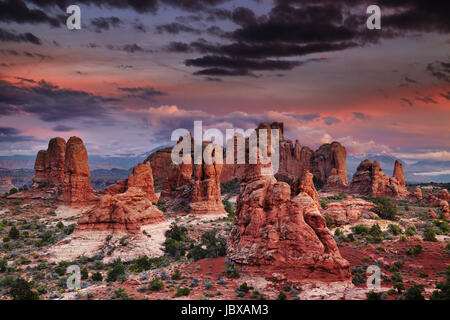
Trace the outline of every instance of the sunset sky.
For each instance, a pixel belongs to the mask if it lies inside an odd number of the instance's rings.
[[[176,128],[191,129],[194,120],[203,120],[205,127],[250,129],[263,121],[284,121],[287,137],[314,148],[337,139],[347,148],[349,155],[389,154],[408,162],[423,160],[450,161],[450,1],[400,0],[271,0],[234,1],[230,0],[109,0],[105,1],[89,0],[0,0],[0,155],[33,154],[45,147],[50,137],[78,135],[85,141],[89,154],[124,156],[140,154],[170,142],[170,133]],[[66,25],[66,8],[73,3],[81,7],[82,29],[69,31]],[[382,11],[381,30],[368,30],[366,8],[372,4],[380,5]]]

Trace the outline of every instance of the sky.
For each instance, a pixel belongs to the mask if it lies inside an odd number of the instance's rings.
[[[246,1],[220,0],[105,0],[0,0],[0,155],[34,154],[45,147],[51,137],[79,136],[85,141],[89,154],[124,157],[145,153],[158,146],[168,144],[173,130],[179,128],[191,129],[195,120],[202,120],[205,128],[254,128],[261,122],[282,121],[285,125],[285,137],[316,149],[323,143],[339,141],[346,147],[349,155],[363,157],[372,154],[388,154],[410,163],[422,160],[450,161],[450,3],[420,0],[250,0]],[[73,3],[81,8],[81,30],[68,30],[66,8]],[[366,25],[368,6],[374,4],[381,8],[381,30],[369,30]]]

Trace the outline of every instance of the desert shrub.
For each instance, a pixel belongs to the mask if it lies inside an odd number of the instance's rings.
[[[449,224],[445,221],[437,220],[436,219],[433,223],[435,226],[439,228],[440,232],[445,233],[449,232],[450,230]]]
[[[326,221],[327,227],[330,228],[331,228],[333,224],[333,220],[329,215],[325,215],[324,217]]]
[[[167,211],[166,202],[165,200],[159,200],[157,204],[156,205],[160,211],[165,212]]]
[[[93,273],[91,277],[92,281],[96,282],[100,282],[103,281],[103,277],[101,273],[100,272],[97,272]]]
[[[56,227],[59,229],[63,229],[64,228],[64,224],[60,221],[56,224]]]
[[[325,209],[326,208],[328,203],[326,199],[320,199],[319,202],[322,209]]]
[[[173,274],[171,275],[171,279],[174,280],[180,280],[181,278],[181,273],[179,269],[175,269]]]
[[[7,268],[7,266],[8,262],[6,258],[2,258],[4,259],[0,259],[0,272],[6,272]]]
[[[421,253],[422,251],[422,246],[419,244],[414,247],[409,249],[406,253],[411,256],[415,256]]]
[[[450,265],[447,266],[446,275],[446,280],[445,282],[441,282],[436,285],[437,290],[435,290],[430,298],[432,300],[450,300]]]
[[[372,290],[370,291],[366,294],[367,300],[382,300],[382,294],[381,292],[379,293],[376,292]]]
[[[413,285],[413,286],[409,288],[405,291],[403,297],[404,295],[405,300],[425,300],[424,295],[423,297],[422,292],[424,292],[424,286],[422,285]]]
[[[164,286],[164,282],[158,278],[156,277],[150,282],[149,286],[149,290],[154,291],[160,291]]]
[[[66,261],[61,261],[55,269],[55,273],[59,275],[60,276],[62,276],[66,274],[67,267],[70,265],[70,262]]]
[[[230,267],[232,266],[226,266],[224,273],[227,278],[239,278],[240,276],[238,268],[236,266]]]
[[[241,284],[237,290],[241,292],[248,293],[250,289],[247,284],[246,282],[245,282]]]
[[[12,282],[9,293],[11,297],[15,300],[39,300],[39,295],[37,291],[32,290],[32,286],[31,282],[29,282],[21,278],[17,278]]]
[[[437,242],[436,235],[435,231],[431,228],[427,228],[423,233],[423,237],[424,241]]]
[[[109,282],[114,282],[120,280],[125,280],[126,278],[126,271],[125,267],[120,260],[119,261],[115,261],[113,264],[113,268],[108,271],[106,280]]]
[[[63,230],[65,235],[69,235],[72,234],[76,227],[76,224],[71,224],[71,225],[64,227],[64,229]]]
[[[351,269],[351,272],[353,276],[352,281],[352,283],[356,286],[357,286],[366,282],[367,275],[364,268],[360,267],[361,266],[356,266],[356,267]]]
[[[223,200],[223,203],[225,210],[228,214],[228,220],[233,221],[235,216],[235,209],[232,203],[227,200]]]
[[[176,297],[187,296],[190,294],[190,289],[185,287],[180,287],[178,289],[177,288]]]
[[[383,219],[391,220],[395,220],[396,219],[397,211],[397,207],[393,204],[389,198],[383,197],[378,197],[371,199],[374,204],[376,204],[376,208],[371,209],[376,213]]]
[[[277,300],[287,300],[287,296],[286,295],[282,290],[277,297]]]
[[[354,226],[351,228],[352,232],[358,235],[361,235],[368,234],[370,230],[368,226],[361,224]]]
[[[417,231],[415,227],[416,226],[411,226],[407,227],[405,231],[406,235],[411,236],[415,235],[416,231]]]
[[[402,292],[405,288],[404,284],[401,282],[395,282],[393,288],[396,289],[399,294],[403,293]]]
[[[191,258],[195,261],[206,258],[215,258],[221,256],[226,256],[226,239],[222,237],[216,237],[217,230],[206,232],[201,236],[200,242],[196,245],[192,246],[187,256],[190,260]]]
[[[179,258],[184,256],[192,241],[188,236],[188,231],[186,227],[175,225],[177,224],[172,224],[171,228],[166,233],[166,239],[164,245],[166,254],[175,258]]]
[[[402,234],[402,230],[401,229],[398,225],[394,224],[389,224],[389,227],[388,225],[389,230],[392,234],[396,236]]]
[[[86,268],[82,268],[84,269],[81,269],[81,279],[83,280],[87,280],[89,278],[89,274],[87,269]]]
[[[11,239],[15,240],[19,238],[20,237],[20,233],[16,227],[14,226],[9,230],[8,235],[8,237]]]
[[[165,257],[161,257],[149,258],[146,256],[142,256],[137,259],[134,262],[130,267],[130,271],[138,273],[149,270],[153,268],[166,267],[170,264],[169,260]]]

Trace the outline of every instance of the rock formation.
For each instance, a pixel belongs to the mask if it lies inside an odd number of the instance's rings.
[[[371,219],[377,218],[377,215],[370,210],[376,206],[373,203],[365,201],[366,200],[356,198],[348,197],[347,199],[341,202],[335,202],[327,204],[326,208],[322,213],[323,216],[329,216],[333,221],[333,223],[337,225],[350,224],[357,221],[362,218],[366,218]]]
[[[33,178],[33,188],[46,189],[46,194],[55,199],[60,200],[68,204],[82,204],[96,201],[98,198],[93,193],[89,180],[90,172],[88,164],[88,155],[82,140],[77,137],[71,137],[66,144],[65,140],[61,138],[54,138],[50,140],[47,150],[42,150],[38,152],[35,163],[35,174]]]
[[[172,147],[166,147],[168,148],[161,149],[151,154],[144,162],[145,163],[149,162],[153,170],[153,178],[156,180],[165,181],[168,177],[172,169],[171,165],[172,161],[171,157]]]
[[[155,194],[154,189],[154,183],[152,169],[149,161],[145,163],[140,163],[133,168],[133,171],[126,180],[121,181],[116,184],[110,186],[104,190],[104,193],[107,194],[113,195],[126,192],[129,188],[136,188],[141,190],[150,201],[155,202],[159,199]]]
[[[420,187],[416,187],[414,193],[413,192],[413,197],[417,200],[422,200],[423,197],[422,190]]]
[[[294,144],[291,140],[284,139],[284,127],[283,123],[275,122],[273,123],[261,123],[257,129],[279,129],[280,134],[279,149],[279,169],[277,175],[280,179],[287,180],[293,180],[302,175],[304,170],[309,170],[320,183],[324,185],[330,191],[342,191],[348,184],[346,164],[346,150],[340,143],[336,142],[323,145],[315,152],[306,146],[302,146],[297,139]],[[154,152],[149,156],[145,162],[150,162],[154,171],[154,178],[165,180],[173,170],[171,163],[171,147]],[[221,179],[222,183],[228,182],[234,179],[244,179],[246,175],[245,169],[245,165],[237,163],[235,154],[235,160],[233,164],[224,163]],[[232,141],[226,141],[227,147],[231,143],[237,145],[237,141],[235,137]],[[246,153],[245,157],[248,161],[248,139],[246,139]]]
[[[335,241],[327,228],[325,220],[320,213],[315,201],[305,193],[301,193],[291,199],[291,188],[287,183],[279,182],[270,174],[261,175],[262,165],[249,165],[248,176],[241,187],[237,203],[236,217],[234,221],[234,225],[228,240],[227,257],[236,263],[251,266],[266,266],[260,269],[275,268],[279,272],[294,273],[297,279],[347,280],[350,278],[349,263],[341,257]]]
[[[441,200],[448,201],[450,200],[450,196],[448,190],[446,189],[442,189],[440,190],[436,193],[436,197]]]
[[[319,196],[315,188],[313,181],[313,175],[307,170],[305,170],[302,175],[302,176],[298,178],[292,183],[291,188],[291,192],[292,196],[295,196],[302,192],[306,193],[308,195],[315,201],[318,207],[320,207],[319,202]]]
[[[0,195],[4,195],[3,194],[8,192],[15,187],[12,183],[12,178],[8,177],[0,177]]]
[[[191,155],[185,155],[180,165],[172,165],[172,171],[164,183],[160,199],[169,201],[169,206],[174,208],[181,203],[188,207],[190,213],[197,214],[215,214],[221,213],[225,214],[225,212],[221,197],[220,184],[220,178],[223,165],[216,161],[212,161],[213,158],[217,159],[213,145],[209,143],[203,143],[203,153],[208,155],[207,159],[203,159],[202,164],[193,164]]]
[[[377,196],[386,196],[400,198],[405,198],[409,194],[406,188],[403,169],[400,162],[396,161],[394,172],[394,176],[390,178],[383,172],[378,161],[373,161],[366,159],[358,166],[357,170],[353,176],[350,186],[350,191],[355,194]]]
[[[165,221],[163,214],[152,202],[148,197],[148,195],[142,188],[134,187],[130,187],[123,193],[119,193],[115,195],[104,195],[96,206],[85,214],[78,222],[76,230],[81,231],[91,230],[104,231],[119,231],[131,233],[140,233],[141,227],[145,225],[159,223]]]

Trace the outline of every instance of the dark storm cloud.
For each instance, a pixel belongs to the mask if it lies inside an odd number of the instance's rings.
[[[69,132],[75,130],[75,128],[63,125],[58,125],[54,127],[53,126],[52,130],[58,132]]]
[[[426,69],[431,75],[440,80],[450,83],[450,62],[446,63],[447,62],[436,61],[435,62],[428,64]]]
[[[437,104],[438,102],[433,99],[434,98],[428,97],[416,97],[416,100],[423,102],[427,104]]]
[[[109,30],[113,28],[119,27],[122,23],[122,21],[117,17],[98,17],[100,18],[95,18],[91,20],[91,23],[94,28],[96,32],[100,32]]]
[[[180,42],[171,42],[166,46],[166,50],[170,52],[181,53],[189,53],[194,51],[192,47],[188,44]]]
[[[138,52],[142,53],[146,52],[145,53],[153,52],[150,50],[148,50],[141,47],[135,43],[136,44],[128,44],[119,46],[111,45],[106,45],[107,49],[112,50],[122,51],[130,53],[134,53]]]
[[[412,101],[406,98],[401,98],[400,100],[404,101],[405,102],[411,107],[413,106],[413,103],[411,102]]]
[[[15,128],[9,127],[0,127],[0,143],[11,143],[22,142],[33,141],[37,141],[36,137],[31,136],[27,136],[21,135],[21,132]]]
[[[107,104],[118,101],[118,99],[108,98],[82,91],[60,88],[56,85],[42,80],[32,85],[23,84],[18,85],[4,80],[0,80],[0,101],[2,101],[2,105],[0,105],[0,115],[9,115],[23,112],[35,115],[40,119],[47,122],[51,122],[69,119],[82,118],[105,119],[109,118],[109,114]]]
[[[21,0],[7,0],[0,2],[0,21],[8,22],[25,23],[30,23],[34,24],[41,23],[46,23],[54,27],[57,27],[61,25],[61,22],[59,18],[51,17],[41,10],[37,9],[29,9],[25,2]]]
[[[441,93],[439,94],[447,100],[450,100],[450,91]]]
[[[144,34],[147,30],[147,27],[140,21],[138,19],[133,22],[133,29],[137,31],[144,32]]]
[[[231,0],[186,0],[182,1],[178,0],[103,0],[77,0],[76,4],[94,5],[98,7],[125,9],[131,9],[139,13],[156,13],[160,6],[168,6],[181,9],[190,12],[203,11],[223,3],[230,1]],[[47,8],[56,6],[63,10],[65,10],[69,5],[73,4],[73,0],[30,0],[28,1],[42,8]]]
[[[130,98],[137,98],[146,100],[153,99],[154,97],[167,95],[167,94],[154,88],[150,87],[119,87],[118,90],[127,93],[127,97]]]
[[[20,42],[31,43],[37,45],[41,45],[42,43],[40,39],[33,34],[28,32],[24,33],[16,33],[0,28],[0,41],[5,42]]]
[[[371,116],[365,114],[360,112],[353,112],[353,115],[354,119],[359,120],[361,120],[366,121],[371,119]]]
[[[293,61],[269,60],[253,60],[236,58],[232,58],[221,56],[206,56],[196,59],[190,59],[185,61],[186,66],[206,67],[216,67],[234,69],[266,70],[287,70],[291,69],[299,64],[299,62]]]
[[[329,116],[330,117],[326,117],[325,116],[324,121],[326,125],[331,125],[336,124],[341,122],[341,120],[339,120],[339,119],[335,117]]]
[[[193,28],[177,22],[161,25],[156,26],[156,29],[157,33],[162,34],[162,33],[177,34],[181,32],[191,33],[196,34],[200,34],[201,32],[200,30]]]

